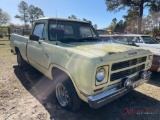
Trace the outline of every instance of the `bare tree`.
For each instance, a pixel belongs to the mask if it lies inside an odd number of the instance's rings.
[[[20,15],[15,15],[15,18],[17,18],[24,22],[25,27],[28,27],[26,26],[28,21],[29,23],[30,21],[30,23],[33,27],[33,24],[35,20],[40,18],[43,17],[44,17],[44,15],[43,11],[39,8],[32,5],[31,4],[28,8],[28,4],[25,2],[23,1],[22,0],[18,6],[18,8]]]
[[[36,18],[35,17],[35,7],[32,5],[30,5],[28,9],[29,17],[29,21],[33,27],[33,24]]]
[[[76,19],[77,21],[77,17],[74,15],[68,16],[69,19]]]
[[[40,8],[36,7],[35,8],[35,18],[38,19],[42,17],[44,17],[44,13]]]
[[[25,2],[23,1],[22,0],[18,6],[18,10],[20,14],[21,15],[15,15],[15,18],[17,18],[24,22],[25,27],[26,25],[26,24],[28,21],[28,4]]]
[[[92,23],[92,21],[88,20],[85,18],[82,19],[82,20],[90,23],[91,25]]]
[[[5,12],[1,9],[0,10],[0,26],[5,24],[9,23],[10,19],[10,18],[9,14]]]
[[[115,27],[117,23],[117,19],[115,18],[111,20],[113,21],[112,22]]]
[[[29,17],[29,21],[33,27],[33,24],[35,20],[40,18],[43,17],[44,17],[44,15],[43,11],[39,8],[32,5],[30,5],[28,9]]]
[[[141,29],[143,14],[145,8],[149,8],[150,12],[151,10],[154,11],[159,11],[160,9],[160,1],[158,0],[105,0],[107,8],[107,11],[114,11],[116,12],[120,10],[126,9],[126,8],[130,10],[132,9],[136,9],[138,13],[138,33],[141,33]]]
[[[137,29],[138,31],[137,27],[138,29],[138,11],[137,7],[132,7],[134,8],[130,8],[127,12],[128,12],[128,14],[123,16],[123,18],[124,18],[126,22],[126,27],[127,25],[126,30],[127,31],[133,33],[138,33]]]

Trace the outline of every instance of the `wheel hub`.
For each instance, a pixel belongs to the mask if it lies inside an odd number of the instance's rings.
[[[66,107],[69,103],[69,95],[67,90],[63,84],[59,83],[56,87],[56,95],[57,99],[61,106]]]

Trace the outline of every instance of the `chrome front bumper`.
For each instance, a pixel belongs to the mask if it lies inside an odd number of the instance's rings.
[[[141,72],[139,76],[135,78],[133,78],[131,79],[132,83],[129,85],[128,83],[128,86],[125,86],[126,84],[123,86],[125,87],[118,88],[114,88],[99,94],[92,96],[88,96],[88,102],[90,106],[90,107],[94,108],[98,108],[118,98],[124,95],[135,88],[142,84],[146,82],[150,79],[151,75],[151,72],[149,71],[144,71],[146,72]],[[127,78],[126,82],[128,80]]]

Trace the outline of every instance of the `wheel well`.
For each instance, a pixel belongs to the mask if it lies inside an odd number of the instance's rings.
[[[53,67],[52,70],[52,79],[55,80],[60,76],[64,79],[70,79],[70,78],[67,73],[66,73],[62,70],[56,67]]]
[[[15,49],[16,55],[19,51],[19,50],[16,46]]]

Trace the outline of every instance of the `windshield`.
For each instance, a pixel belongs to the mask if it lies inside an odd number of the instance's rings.
[[[49,26],[49,39],[52,41],[59,40],[59,41],[63,40],[63,42],[67,41],[72,42],[76,42],[83,41],[81,42],[90,41],[98,41],[96,40],[100,41],[99,38],[98,34],[96,32],[92,26],[88,23],[75,22],[63,21],[57,21],[57,24],[56,21],[50,21]]]
[[[133,37],[127,36],[113,36],[112,38],[114,39],[112,41],[119,44],[122,44],[135,46],[135,43],[132,41]]]
[[[101,36],[101,40],[104,42],[112,42],[111,37],[109,36]]]
[[[149,36],[142,36],[143,41],[147,44],[158,44],[158,42],[153,38]]]
[[[135,46],[135,43],[132,41],[133,37],[123,36],[101,36],[101,39],[105,42],[109,43],[110,42],[120,44],[130,45]]]

